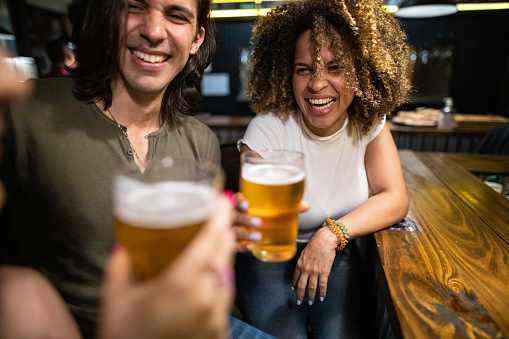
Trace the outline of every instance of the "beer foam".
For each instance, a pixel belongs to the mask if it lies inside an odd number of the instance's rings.
[[[287,185],[296,183],[304,180],[305,174],[303,170],[291,166],[279,165],[253,165],[245,164],[242,168],[242,178],[247,181],[258,184],[274,186],[275,185]]]
[[[115,217],[126,223],[148,228],[172,228],[199,223],[207,219],[214,209],[218,194],[214,188],[194,182],[177,182],[143,183],[124,177],[119,177],[116,182],[115,199]]]

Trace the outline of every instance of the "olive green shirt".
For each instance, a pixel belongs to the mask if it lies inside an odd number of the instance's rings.
[[[0,221],[1,251],[1,263],[12,263],[33,267],[45,274],[63,296],[77,320],[85,337],[94,337],[102,270],[115,242],[112,224],[112,177],[118,169],[134,161],[133,155],[128,154],[129,144],[116,123],[109,118],[94,104],[79,101],[73,97],[74,83],[68,78],[36,80],[35,91],[30,99],[11,108],[11,112],[6,115],[7,132],[5,142],[5,155],[0,168],[0,177],[7,188],[9,199]],[[220,153],[218,140],[210,129],[192,117],[183,117],[174,125],[164,124],[159,130],[149,135],[149,153],[151,157],[192,157],[220,164]]]

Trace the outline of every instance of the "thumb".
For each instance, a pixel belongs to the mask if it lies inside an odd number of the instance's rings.
[[[133,283],[132,268],[129,256],[122,246],[117,244],[107,264],[104,272],[103,289],[103,298],[105,302],[109,302],[111,300],[115,300],[115,295],[122,295],[129,287]]]
[[[310,207],[310,204],[306,201],[301,201],[301,203],[299,207],[299,213],[302,213],[308,211]]]

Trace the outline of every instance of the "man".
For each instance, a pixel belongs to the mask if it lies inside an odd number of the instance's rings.
[[[140,284],[133,283],[131,264],[125,251],[117,246],[106,268],[101,301],[102,309],[99,338],[113,338],[138,337],[147,339],[165,337],[179,338],[200,337],[223,339],[227,331],[229,319],[226,315],[231,308],[231,299],[233,291],[233,278],[231,264],[231,254],[234,243],[231,228],[231,216],[232,202],[226,197],[221,199],[214,214],[192,242],[173,264],[152,281]],[[0,267],[0,338],[53,338],[80,339],[81,335],[77,325],[58,292],[41,273],[31,268],[5,265]],[[29,92],[28,83],[18,81],[17,75],[2,59],[7,56],[0,47],[0,102],[20,99]],[[0,211],[6,198],[0,181]],[[232,327],[242,331],[250,328],[237,321]],[[2,110],[0,106],[0,128],[2,124]],[[2,145],[0,137],[0,150]]]
[[[0,169],[0,176],[6,186],[9,198],[1,220],[1,264],[14,264],[32,267],[43,273],[57,289],[69,307],[85,338],[95,337],[102,270],[115,242],[112,226],[111,186],[113,174],[121,167],[134,162],[143,173],[150,159],[164,156],[191,157],[220,164],[219,142],[210,129],[189,116],[197,112],[199,95],[197,88],[204,70],[211,60],[215,47],[212,24],[208,16],[210,8],[210,0],[156,0],[132,1],[75,0],[70,8],[69,16],[73,25],[72,39],[75,46],[76,67],[71,70],[72,78],[43,79],[36,82],[34,92],[30,100],[14,106],[6,116],[7,126],[5,157]]]

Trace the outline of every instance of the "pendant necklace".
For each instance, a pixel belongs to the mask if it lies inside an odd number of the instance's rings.
[[[146,169],[146,167],[139,157],[131,142],[127,132],[127,128],[119,124],[118,122],[112,113],[108,108],[107,110],[114,121],[117,125],[118,127],[126,138],[129,144],[130,148],[127,153],[134,155],[136,157],[135,158],[143,169]],[[149,154],[147,154],[149,153],[145,154],[145,158],[148,158]],[[148,134],[143,138],[148,139]]]

